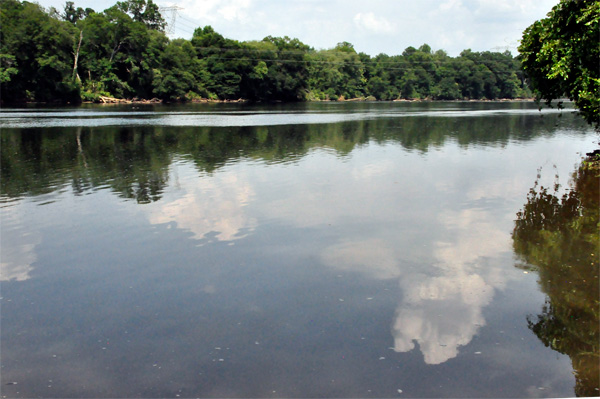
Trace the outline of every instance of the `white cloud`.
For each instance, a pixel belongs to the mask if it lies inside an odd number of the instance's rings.
[[[193,18],[197,20],[208,18],[215,14],[214,13],[215,8],[221,3],[220,0],[186,0],[182,2],[174,5],[181,6],[179,7],[183,8],[182,14],[187,18]]]
[[[477,3],[476,14],[498,15],[498,13],[514,15],[525,15],[529,12],[536,9],[540,2],[517,0],[505,0],[501,1],[493,0],[478,0]],[[547,11],[550,11],[549,7]]]
[[[181,14],[188,23],[190,18],[199,22],[199,26],[207,24],[232,23],[241,23],[245,22],[249,19],[249,15],[254,12],[255,8],[250,0],[185,0],[175,5],[183,8]],[[235,36],[231,38],[237,39]]]
[[[393,33],[395,30],[394,26],[386,19],[383,17],[378,17],[372,12],[368,12],[366,13],[360,13],[356,14],[353,20],[355,25],[360,28],[380,34],[383,33]]]
[[[462,8],[462,1],[460,0],[447,0],[439,5],[439,9],[442,11],[446,12],[459,9]]]
[[[176,34],[189,39],[194,28],[210,24],[218,32],[227,37],[238,40],[259,40],[269,35],[295,37],[315,48],[332,48],[340,41],[348,41],[354,44],[356,49],[374,55],[383,52],[389,55],[399,54],[408,46],[419,46],[426,42],[434,49],[444,49],[453,57],[468,47],[474,51],[501,50],[507,47],[514,52],[524,29],[535,21],[544,17],[559,0],[447,0],[397,1],[371,0],[365,8],[365,2],[356,0],[333,0],[325,2],[308,0],[288,2],[269,0],[258,1],[244,0],[182,0],[178,2],[171,0],[157,0],[158,6],[175,5],[182,7],[180,24],[175,30]],[[102,10],[113,5],[116,1],[106,0],[78,0],[75,5]],[[53,6],[60,10],[64,7],[64,0],[38,0],[41,5],[46,7]]]
[[[252,3],[248,0],[232,0],[222,7],[218,8],[218,13],[224,18],[228,21],[245,21],[248,17],[247,13]]]

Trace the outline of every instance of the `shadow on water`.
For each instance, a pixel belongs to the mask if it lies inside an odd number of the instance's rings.
[[[536,271],[539,275],[539,285],[548,298],[539,315],[527,317],[528,326],[546,346],[571,357],[576,381],[574,391],[577,396],[599,396],[600,337],[599,330],[599,234],[599,169],[584,163],[573,173],[573,188],[559,198],[557,183],[553,189],[533,185],[523,210],[517,214],[513,236],[513,244],[515,251],[526,264],[522,267]]]

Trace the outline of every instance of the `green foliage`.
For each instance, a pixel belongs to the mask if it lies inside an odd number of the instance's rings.
[[[151,0],[128,0],[117,2],[116,6],[119,10],[130,15],[134,21],[143,23],[149,29],[163,31],[166,23],[159,11],[159,7]]]
[[[76,23],[79,20],[84,16],[84,11],[81,7],[75,8],[75,4],[71,1],[67,1],[65,4],[64,11],[64,17],[63,15],[64,20],[72,23]]]
[[[182,39],[178,39],[173,41],[167,45],[161,55],[160,62],[160,67],[154,70],[154,75],[152,84],[154,88],[153,93],[159,98],[166,101],[171,101],[184,100],[187,93],[195,89],[197,86],[196,77],[192,74],[195,64],[195,51],[190,42]]]
[[[326,98],[333,100],[343,97],[347,99],[361,97],[365,95],[366,80],[364,76],[365,67],[360,58],[350,43],[344,42],[338,44],[334,49],[315,52],[310,54],[309,84],[311,89],[319,96],[323,96],[323,92]]]
[[[525,30],[519,50],[525,72],[538,99],[543,99],[549,104],[554,100],[566,97],[573,101],[587,122],[600,129],[600,42],[599,38],[600,26],[600,3],[596,0],[562,0],[551,11],[546,18],[536,22]]]
[[[304,100],[308,91],[308,80],[309,70],[307,66],[308,53],[309,47],[297,39],[291,39],[287,37],[275,37],[269,36],[258,42],[246,42],[244,46],[246,55],[250,62],[246,75],[243,80],[241,91],[242,97],[256,101],[299,101]]]
[[[52,18],[38,4],[11,0],[2,0],[0,11],[0,24],[2,28],[2,39],[0,43],[1,64],[0,69],[0,89],[2,93],[2,100],[22,101],[31,100],[45,102],[59,100],[66,102],[78,102],[79,86],[71,81],[72,65],[72,49],[76,29],[72,25]]]
[[[17,68],[16,57],[11,55],[4,54],[0,54],[0,83],[8,83],[12,80],[12,76],[17,75],[19,71]]]
[[[297,39],[269,36],[260,41],[242,42],[224,37],[209,26],[196,29],[191,40],[169,40],[163,31],[165,22],[153,0],[124,0],[101,12],[78,7],[71,1],[66,2],[63,14],[53,9],[47,12],[36,4],[17,0],[1,0],[0,21],[2,25],[0,47],[0,82],[3,102],[10,103],[25,101],[53,101],[74,102],[96,100],[101,96],[146,99],[156,97],[168,102],[202,98],[227,100],[276,101],[331,100],[362,98],[382,100],[411,99],[431,99],[440,100],[517,98],[529,95],[517,62],[509,53],[474,53],[468,50],[455,59],[440,50],[434,52],[427,43],[417,48],[409,47],[400,55],[390,56],[382,54],[372,58],[364,53],[358,54],[351,43],[341,41],[335,48],[316,51]]]

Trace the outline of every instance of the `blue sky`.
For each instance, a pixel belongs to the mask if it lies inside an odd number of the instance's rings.
[[[170,37],[181,37],[189,39],[196,27],[210,25],[218,32],[229,38],[240,40],[259,40],[269,35],[297,38],[316,49],[333,48],[338,42],[349,41],[359,51],[372,55],[383,53],[390,55],[400,54],[408,46],[418,47],[424,43],[429,44],[433,50],[444,49],[452,56],[456,56],[463,50],[469,48],[475,51],[511,51],[514,55],[524,29],[536,20],[543,18],[559,0],[354,0],[154,0],[160,7],[176,6],[180,8],[175,16],[174,30]],[[88,7],[101,11],[113,5],[118,0],[73,0],[78,7]],[[37,0],[44,7],[53,6],[62,11],[65,0]],[[164,16],[170,23],[173,12],[164,12]]]

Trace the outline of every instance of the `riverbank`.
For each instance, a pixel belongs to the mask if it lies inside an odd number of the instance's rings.
[[[96,101],[85,101],[82,103],[109,104],[161,104],[165,102],[157,98],[147,99],[122,99],[111,97],[103,96],[99,96]],[[243,103],[248,101],[243,99],[231,100],[218,100],[203,98],[189,100],[186,102],[197,103]]]
[[[32,102],[2,103],[0,106],[21,106],[26,105],[30,106],[57,105],[98,104],[112,105],[119,104],[154,105],[172,103],[207,103],[216,104],[249,103],[250,101],[242,98],[236,99],[226,99],[222,100],[218,99],[197,98],[184,101],[166,102],[158,98],[146,99],[140,99],[136,98],[130,99],[124,99],[105,96],[100,96],[93,101],[83,101],[80,103],[63,103],[58,101],[52,102]],[[303,101],[307,102],[387,102],[413,103],[426,102],[453,102],[457,103],[464,102],[531,102],[536,100],[534,98],[498,99],[488,100],[490,99],[468,99],[446,100],[437,100],[428,98],[422,99],[406,99],[384,100],[378,100],[370,96],[368,97],[362,97],[346,99],[342,97],[331,100],[317,100],[315,99]]]
[[[101,96],[95,101],[84,101],[83,103],[89,104],[93,103],[98,104],[161,104],[166,102],[157,98],[147,99],[123,99]],[[391,102],[528,102],[535,100],[532,98],[504,99],[495,99],[491,100],[487,99],[471,99],[449,100],[436,100],[427,98],[425,99],[396,99]],[[250,101],[242,98],[233,100],[225,99],[226,100],[202,98],[198,98],[180,102],[195,103],[246,103]],[[332,100],[308,100],[305,102],[362,102],[373,101],[371,102],[382,101],[370,96],[368,97],[362,97],[346,99],[347,98],[342,97]]]

